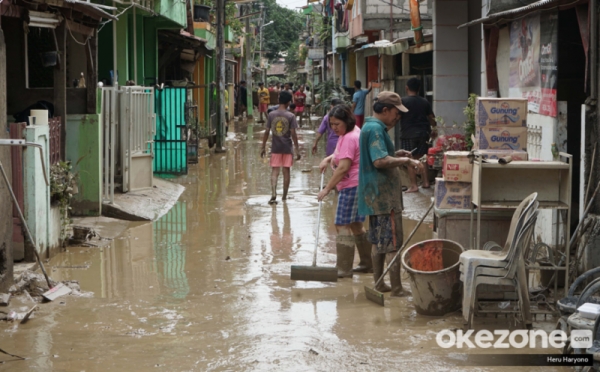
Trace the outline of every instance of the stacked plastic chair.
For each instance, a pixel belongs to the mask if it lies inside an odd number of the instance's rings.
[[[531,327],[531,318],[529,306],[529,294],[523,252],[530,245],[537,218],[537,193],[533,193],[522,201],[514,212],[506,243],[500,251],[472,250],[462,253],[460,257],[460,263],[461,279],[464,283],[463,300],[463,315],[466,327],[471,329],[476,309],[477,299],[477,285],[482,284],[515,286],[519,297],[521,311],[524,323],[527,327]],[[486,248],[492,248],[498,244],[486,244]]]

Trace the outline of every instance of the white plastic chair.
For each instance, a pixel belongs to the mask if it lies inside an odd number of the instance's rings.
[[[465,277],[470,279],[476,274],[476,270],[479,266],[503,269],[507,267],[511,259],[514,255],[514,249],[518,237],[522,227],[537,209],[538,204],[536,201],[537,197],[537,193],[533,193],[523,200],[516,209],[511,220],[511,224],[505,245],[501,251],[469,250],[461,254],[459,260],[461,273],[471,273]],[[471,293],[473,281],[469,279],[464,281],[464,295]],[[463,300],[463,315],[468,311]]]
[[[463,300],[463,316],[467,327],[471,328],[473,324],[473,320],[477,301],[477,288],[479,284],[498,285],[505,285],[514,286],[517,290],[523,321],[527,327],[531,327],[531,319],[528,288],[527,278],[524,261],[522,254],[531,241],[537,218],[537,209],[529,217],[520,231],[518,231],[518,237],[514,245],[512,257],[505,268],[491,267],[471,267],[472,271],[461,272],[461,279],[465,285]]]

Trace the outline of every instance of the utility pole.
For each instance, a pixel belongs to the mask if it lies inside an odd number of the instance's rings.
[[[216,5],[217,9],[216,13],[217,33],[217,62],[216,66],[217,82],[218,91],[217,92],[217,127],[216,152],[224,152],[224,133],[225,113],[224,109],[225,105],[224,99],[225,81],[225,61],[224,38],[225,8],[226,0],[216,0]]]
[[[261,79],[264,83],[266,81],[265,77],[266,73],[262,64],[263,50],[263,37],[264,17],[264,4],[263,6],[262,2],[260,6],[261,12],[260,33],[260,41],[259,60],[259,64],[262,68]]]
[[[247,106],[250,112],[253,106],[252,97],[253,97],[252,92],[252,68],[253,62],[250,49],[250,17],[247,16],[245,19],[246,39],[245,45],[246,53],[246,77],[247,95],[248,99]],[[251,5],[247,5],[246,11],[247,15],[251,13]]]
[[[323,41],[324,55],[323,64],[322,69],[323,67],[323,82],[326,82],[327,80],[327,36],[324,37],[326,38]],[[328,24],[328,20],[327,16],[323,16],[323,23],[325,30],[326,30]],[[326,34],[326,32],[325,31],[325,36]]]

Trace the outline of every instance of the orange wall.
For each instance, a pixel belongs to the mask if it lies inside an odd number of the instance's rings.
[[[194,70],[194,83],[201,86],[205,84],[205,57],[201,56],[196,62],[196,66]],[[201,89],[193,89],[193,98],[198,106],[198,115],[202,121],[205,116],[205,89],[199,88]]]
[[[378,76],[378,57],[376,56],[372,56],[367,58],[367,82],[364,82],[363,85],[366,89],[367,87],[369,82],[374,81],[379,81]]]

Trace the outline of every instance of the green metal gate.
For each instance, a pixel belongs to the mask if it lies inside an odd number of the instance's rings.
[[[157,128],[154,142],[155,146],[155,155],[153,163],[154,173],[173,174],[187,174],[187,166],[186,121],[186,112],[187,88],[172,87],[174,88],[155,89],[155,99],[156,121]]]

